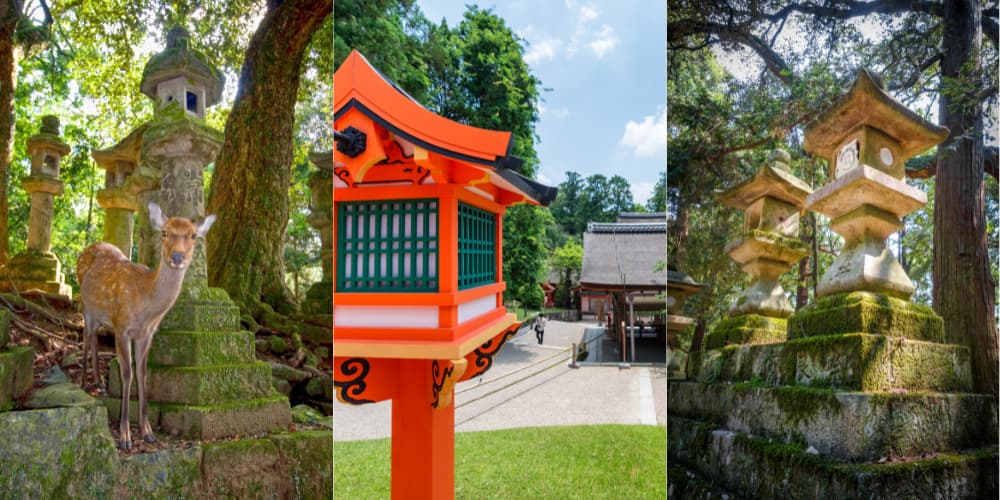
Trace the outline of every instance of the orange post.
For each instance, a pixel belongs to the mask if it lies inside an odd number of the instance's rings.
[[[454,497],[454,399],[448,396],[449,403],[438,408],[432,408],[433,397],[431,388],[434,383],[431,360],[400,360],[398,385],[399,389],[392,401],[392,469],[391,490],[393,499],[450,499]],[[453,391],[453,387],[447,387],[448,392]]]

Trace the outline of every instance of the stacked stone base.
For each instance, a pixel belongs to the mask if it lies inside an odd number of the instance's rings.
[[[745,333],[756,326],[750,318],[732,318],[713,329],[715,348],[702,353],[689,381],[670,381],[668,392],[668,420],[669,488],[686,491],[684,498],[715,498],[732,491],[745,498],[991,498],[997,497],[997,408],[991,395],[973,394],[970,354],[965,346],[943,344],[942,320],[926,307],[870,293],[853,293],[825,298],[788,318],[787,342],[760,341],[774,336]],[[741,338],[754,343],[731,344]]]
[[[72,288],[65,283],[65,277],[62,271],[61,264],[54,254],[50,252],[39,252],[27,251],[12,258],[3,269],[0,269],[0,291],[24,291],[36,289],[46,293],[62,295],[72,298]]]
[[[271,370],[267,363],[256,360],[253,333],[238,329],[238,308],[229,301],[213,300],[199,302],[189,301],[176,305],[164,320],[150,347],[146,388],[151,425],[171,434],[200,439],[213,439],[264,432],[287,426],[291,423],[291,412],[288,399],[273,389]],[[109,393],[112,397],[105,400],[112,418],[120,415],[120,399],[122,392],[117,358],[110,368]],[[134,378],[131,392],[130,420],[137,421],[137,383]],[[217,299],[218,291],[209,289],[204,295]]]

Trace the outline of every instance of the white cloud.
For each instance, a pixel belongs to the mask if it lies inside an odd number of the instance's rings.
[[[560,40],[551,37],[547,37],[537,42],[531,42],[529,50],[524,59],[528,64],[534,66],[544,61],[550,61],[554,59],[562,44]]]
[[[561,106],[553,110],[552,111],[552,116],[558,119],[564,119],[568,117],[569,113],[569,109],[565,106]]]
[[[645,116],[640,123],[630,120],[626,123],[624,133],[620,143],[625,146],[633,149],[634,158],[644,158],[653,157],[659,154],[665,154],[666,146],[666,109],[660,109],[656,116],[650,115]]]
[[[536,179],[538,182],[544,185],[550,186],[554,186],[555,185],[551,179],[543,173],[539,172]]]
[[[609,25],[605,24],[597,35],[596,38],[588,44],[598,58],[601,58],[616,47],[619,41],[618,37],[616,35],[614,28]]]
[[[633,196],[633,200],[635,204],[645,205],[652,195],[654,189],[656,184],[655,182],[647,181],[637,182],[631,184],[631,191]]]
[[[579,22],[582,23],[598,19],[599,15],[599,11],[595,7],[591,6],[582,6],[580,9],[579,18]]]

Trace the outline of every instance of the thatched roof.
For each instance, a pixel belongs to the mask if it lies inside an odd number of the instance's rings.
[[[584,253],[580,283],[583,288],[597,289],[664,290],[666,285],[666,270],[654,271],[658,263],[665,261],[666,255],[666,223],[590,223],[583,239]]]

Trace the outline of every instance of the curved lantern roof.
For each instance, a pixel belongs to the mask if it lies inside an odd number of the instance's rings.
[[[421,148],[440,163],[447,163],[474,170],[473,175],[479,182],[487,181],[498,188],[523,197],[525,201],[546,206],[554,200],[557,190],[523,176],[513,170],[521,166],[522,160],[511,154],[513,140],[511,132],[489,130],[466,125],[438,115],[424,107],[377,70],[358,51],[352,51],[336,72],[334,78],[334,95],[335,123],[352,111],[359,112],[390,133],[406,146]],[[377,138],[367,137],[369,143]]]

